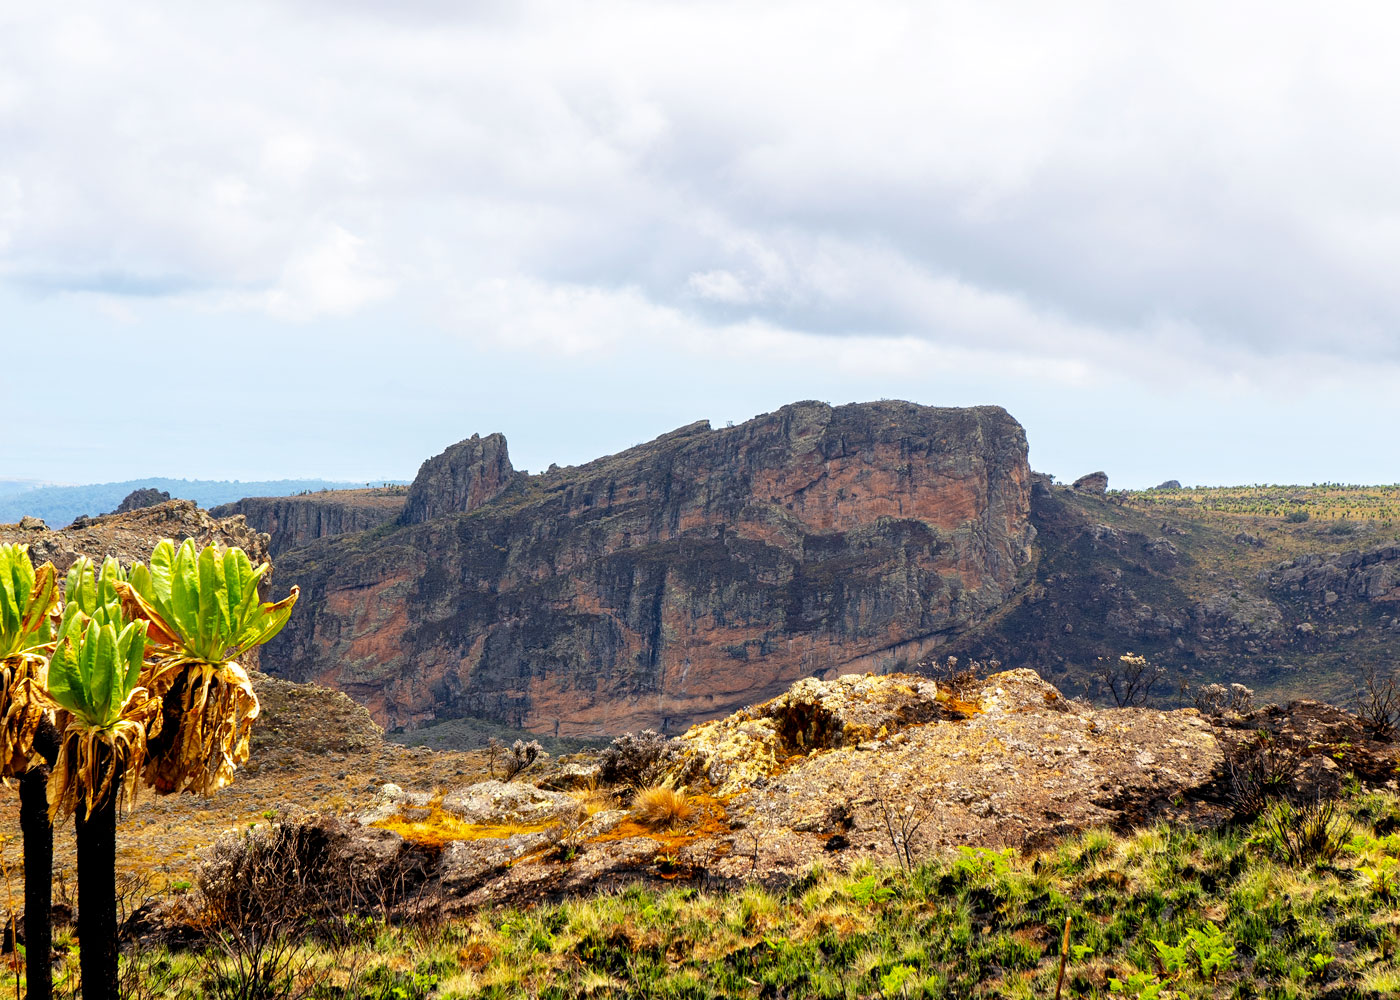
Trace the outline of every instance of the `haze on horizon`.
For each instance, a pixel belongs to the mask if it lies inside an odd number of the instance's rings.
[[[228,6],[80,3],[0,7],[0,330],[10,425],[0,452],[0,476],[84,484],[156,476],[217,479],[410,479],[423,459],[473,432],[504,431],[517,468],[584,462],[704,417],[719,427],[800,399],[1004,405],[1027,429],[1033,466],[1067,480],[1103,468],[1116,486],[1397,480],[1392,431],[1400,420],[1400,184],[1400,75],[1392,69],[1397,10],[1386,4],[1076,4],[625,2],[253,2]]]

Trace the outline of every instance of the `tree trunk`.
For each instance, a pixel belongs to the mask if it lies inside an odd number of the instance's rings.
[[[53,829],[49,818],[46,788],[51,766],[57,756],[58,734],[51,721],[44,719],[35,735],[33,749],[40,759],[19,779],[20,817],[24,857],[24,905],[27,1000],[52,1000],[52,879]]]
[[[49,769],[45,764],[33,767],[19,778],[20,816],[24,857],[24,918],[27,995],[28,1000],[52,1000],[52,923],[51,918],[52,884],[53,830],[49,820],[46,787]]]
[[[76,825],[78,892],[78,929],[83,1000],[117,1000],[118,962],[115,872],[116,787],[121,780],[117,774],[107,801],[95,807],[85,820],[79,810]]]

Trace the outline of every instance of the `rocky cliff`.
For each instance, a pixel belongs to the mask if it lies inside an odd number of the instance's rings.
[[[446,717],[475,714],[562,735],[607,733],[652,726],[675,731],[775,693],[802,676],[897,667],[998,610],[1026,573],[1031,559],[1030,476],[1024,430],[1001,408],[940,409],[890,401],[837,407],[807,401],[723,430],[697,423],[617,455],[532,477],[514,473],[499,435],[470,439],[424,464],[397,527],[330,538],[287,552],[279,563],[279,587],[302,586],[300,613],[265,651],[264,668],[294,679],[314,679],[349,692],[386,725],[412,725]]]
[[[409,490],[402,517],[404,524],[417,524],[450,514],[471,512],[498,496],[516,480],[516,474],[510,462],[505,437],[497,432],[483,438],[477,435],[454,445],[441,454],[425,461]]]
[[[322,491],[287,497],[253,497],[212,508],[210,513],[218,517],[243,515],[251,527],[270,536],[269,551],[273,556],[323,537],[363,531],[400,518],[407,496],[401,487],[378,489]]]

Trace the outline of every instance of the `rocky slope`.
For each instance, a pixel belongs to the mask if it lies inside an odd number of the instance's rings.
[[[322,491],[287,497],[251,497],[212,508],[210,514],[216,517],[244,516],[250,526],[269,535],[269,551],[274,556],[324,537],[363,531],[397,520],[402,513],[407,496],[402,488],[391,487],[357,490]]]
[[[1180,684],[1238,681],[1257,689],[1260,698],[1282,701],[1305,696],[1348,703],[1368,665],[1387,672],[1400,658],[1400,542],[1390,521],[1339,521],[1292,523],[1282,516],[1210,517],[1157,508],[1149,494],[1105,494],[1052,484],[1038,476],[1031,496],[1037,558],[1032,580],[1001,613],[978,629],[956,637],[938,653],[1032,668],[1069,690],[1107,696],[1093,680],[1097,664],[1131,651],[1146,655],[1166,672],[1153,691],[1158,704],[1178,704]]]
[[[702,422],[590,464],[528,476],[514,473],[499,434],[464,442],[423,465],[399,525],[314,542],[286,552],[279,564],[279,586],[301,585],[300,612],[263,655],[269,669],[295,680],[313,679],[349,692],[386,725],[411,725],[460,714],[484,716],[555,734],[596,734],[653,726],[674,731],[774,693],[800,677],[897,666],[915,660],[949,635],[981,622],[1015,591],[1031,561],[1030,480],[1023,429],[1001,408],[943,409],[893,402],[840,406],[798,403],[738,426],[716,430]]]
[[[864,865],[957,854],[972,849],[1037,849],[1087,827],[1133,828],[1159,820],[1212,827],[1230,818],[1241,800],[1224,758],[1265,728],[1294,763],[1276,791],[1304,800],[1336,787],[1355,758],[1373,763],[1357,780],[1383,785],[1396,765],[1396,744],[1373,741],[1353,716],[1325,705],[1302,703],[1243,716],[1207,718],[1195,710],[1101,709],[1070,700],[1030,671],[1016,669],[954,687],[911,675],[846,675],[829,681],[803,680],[776,699],[694,728],[660,749],[659,779],[685,793],[684,807],[661,815],[645,806],[631,784],[609,784],[597,754],[549,761],[509,783],[464,771],[457,780],[380,784],[372,807],[359,809],[354,819],[308,815],[296,820],[364,867],[360,874],[392,886],[408,858],[414,873],[409,889],[382,902],[400,913],[445,914],[601,891],[639,880],[689,880],[701,885],[789,884],[815,865],[843,873]]]

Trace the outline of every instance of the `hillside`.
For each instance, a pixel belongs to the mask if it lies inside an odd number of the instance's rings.
[[[1166,672],[1152,692],[1158,704],[1180,704],[1180,686],[1237,681],[1257,690],[1258,698],[1281,701],[1304,696],[1347,702],[1368,665],[1386,671],[1400,661],[1400,517],[1394,513],[1395,488],[1286,487],[1093,493],[1053,484],[1040,477],[1031,496],[1037,558],[1031,580],[996,619],[948,643],[938,654],[987,659],[1034,669],[1066,689],[1108,696],[1093,680],[1098,663],[1131,651],[1146,655]]]
[[[794,404],[735,427],[712,429],[702,422],[586,465],[529,476],[513,471],[500,435],[470,438],[423,464],[399,522],[286,550],[279,560],[278,587],[301,586],[300,612],[263,653],[270,673],[345,689],[388,727],[460,716],[480,716],[554,735],[596,735],[652,726],[673,732],[776,692],[802,676],[848,670],[883,670],[918,657],[951,630],[965,628],[1000,606],[1019,585],[1032,554],[1026,441],[1021,427],[1000,408],[942,409],[892,401],[836,407],[810,402]]]
[[[150,489],[169,493],[173,499],[191,500],[204,509],[256,495],[284,496],[309,491],[334,490],[363,487],[363,483],[350,483],[317,479],[297,479],[250,482],[148,478],[111,483],[70,486],[46,486],[12,491],[0,491],[0,522],[16,522],[26,516],[39,518],[52,527],[64,527],[80,516],[96,516],[114,511],[127,495],[138,489]]]
[[[263,902],[245,914],[292,915],[310,961],[276,965],[308,995],[358,982],[403,999],[490,997],[1023,997],[1053,996],[1067,919],[1066,997],[1122,996],[1119,979],[1132,997],[1277,997],[1381,1000],[1400,985],[1394,908],[1400,804],[1393,787],[1397,745],[1377,740],[1355,717],[1317,702],[1207,718],[1195,710],[1093,709],[1021,669],[947,685],[905,675],[800,682],[776,698],[665,741],[621,741],[619,752],[546,760],[508,782],[489,757],[386,748],[363,710],[325,689],[256,678],[269,718],[260,724],[248,773],[210,802],[172,796],[143,803],[119,831],[122,868],[139,872],[161,858],[164,891],[141,890],[128,967],[179,995],[212,995],[210,969],[240,981],[209,935],[206,897],[190,891],[191,845],[224,831],[208,864],[264,844],[273,862],[237,884]],[[1251,748],[1269,745],[1271,773],[1250,771]],[[61,960],[71,967],[75,952],[60,939]],[[656,795],[655,781],[686,792]]]

